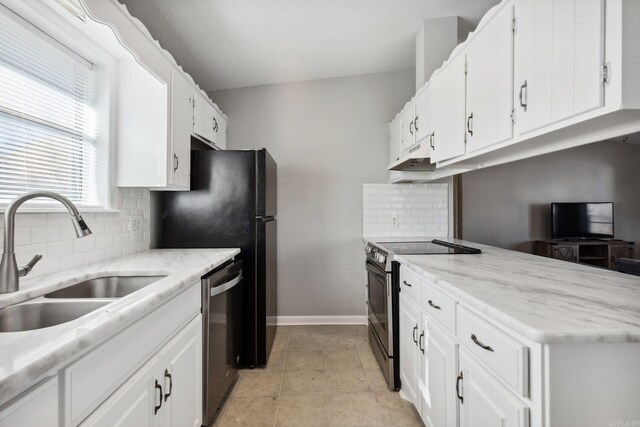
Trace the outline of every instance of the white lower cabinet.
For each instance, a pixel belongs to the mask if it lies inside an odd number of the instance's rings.
[[[57,427],[59,424],[58,391],[58,378],[54,377],[35,387],[12,402],[0,411],[0,427],[31,426],[36,427]]]
[[[160,357],[156,354],[124,384],[81,425],[85,427],[145,427],[160,426],[157,408],[161,408],[163,398],[162,391],[158,382],[162,366]]]
[[[418,393],[420,367],[419,358],[418,336],[421,319],[421,313],[419,305],[413,301],[402,292],[400,298],[400,372],[401,386],[405,398],[419,408]]]
[[[200,427],[202,418],[202,337],[202,317],[198,316],[159,353],[163,364],[163,382],[162,387],[164,394],[164,399],[162,407],[162,425],[166,427]]]
[[[458,343],[451,337],[432,319],[423,314],[423,322],[426,326],[426,352],[422,359],[422,372],[421,379],[423,383],[421,394],[420,411],[424,422],[427,427],[457,427],[458,413],[458,401],[455,395],[455,387],[454,380],[457,370]]]
[[[146,427],[158,426],[175,427],[201,426],[202,404],[202,319],[199,314],[192,321],[130,378],[95,411],[81,426],[86,427],[115,426]]]
[[[465,351],[460,351],[459,358],[460,366],[456,384],[458,389],[460,404],[460,427],[527,427],[529,423],[529,409],[524,403],[505,390],[484,372],[482,368],[471,359]]]

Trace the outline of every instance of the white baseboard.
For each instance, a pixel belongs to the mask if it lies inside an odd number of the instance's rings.
[[[367,325],[367,318],[366,314],[361,316],[277,316],[277,325],[352,325]]]

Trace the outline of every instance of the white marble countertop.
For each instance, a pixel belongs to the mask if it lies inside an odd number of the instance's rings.
[[[0,333],[0,402],[26,389],[48,373],[63,366],[79,354],[97,346],[132,323],[195,283],[207,272],[239,254],[240,249],[164,249],[147,251],[54,274],[46,278],[21,281],[20,291],[0,296],[0,308],[34,298],[81,281],[93,278],[114,275],[164,275],[168,276],[118,300],[73,321],[42,329],[22,332]]]
[[[462,302],[485,314],[490,318],[536,342],[547,343],[626,342],[640,342],[640,277],[519,252],[512,251],[460,240],[449,241],[482,249],[481,255],[409,255],[395,256],[396,260],[457,298]],[[395,239],[372,238],[367,240],[372,242],[399,241]]]

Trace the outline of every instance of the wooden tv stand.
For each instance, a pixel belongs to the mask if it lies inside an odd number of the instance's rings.
[[[618,240],[576,240],[539,240],[535,241],[535,254],[556,259],[609,269],[613,269],[615,261],[619,258],[634,258],[634,242]]]

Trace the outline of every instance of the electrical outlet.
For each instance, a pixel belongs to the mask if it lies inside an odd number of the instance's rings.
[[[135,216],[130,216],[129,219],[129,235],[141,232],[141,230],[142,216],[137,215]]]
[[[399,227],[399,220],[398,215],[397,213],[392,216],[392,221],[391,223],[392,227],[397,228]]]

